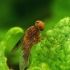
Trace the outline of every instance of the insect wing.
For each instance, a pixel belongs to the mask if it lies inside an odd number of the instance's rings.
[[[31,63],[31,54],[29,54],[28,61],[24,58],[24,51],[22,49],[20,56],[20,61],[19,66],[20,70],[26,70],[28,67],[29,69],[29,67]]]
[[[18,48],[22,45],[23,41],[23,38],[21,38],[14,47],[11,52],[12,53],[13,53],[18,50]]]
[[[24,51],[22,50],[20,54],[20,61],[19,66],[20,70],[24,70],[26,66],[26,60],[24,58]]]

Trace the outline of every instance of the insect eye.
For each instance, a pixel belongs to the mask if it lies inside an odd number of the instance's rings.
[[[44,29],[44,23],[42,21],[38,20],[35,22],[35,26],[38,28],[39,28],[40,31],[43,31]]]

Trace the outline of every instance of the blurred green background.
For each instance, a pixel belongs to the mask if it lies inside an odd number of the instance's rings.
[[[37,20],[43,20],[41,21],[45,22],[45,30],[47,30],[53,28],[54,25],[61,19],[68,16],[69,18],[70,14],[70,0],[0,0],[0,41],[3,39],[7,31],[11,28],[17,26],[23,28],[25,30],[29,27],[35,24],[33,23]],[[17,65],[18,67],[18,65],[19,60],[19,54],[20,56],[19,51],[17,55],[18,55],[18,56],[14,56],[17,54],[15,52],[15,55],[10,55],[11,48],[9,48],[14,46],[11,44],[12,43],[14,42],[12,41],[16,39],[13,39],[12,39],[10,43],[7,47],[6,50],[6,56],[8,59],[8,66],[9,64],[10,68],[14,68],[16,70],[20,70],[16,67]],[[16,40],[18,40],[18,37],[22,36],[20,35],[18,36],[17,36]],[[17,60],[14,62],[10,61],[12,60]],[[12,65],[14,64],[16,65],[15,67]]]

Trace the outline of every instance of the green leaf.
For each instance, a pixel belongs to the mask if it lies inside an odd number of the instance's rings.
[[[8,41],[14,36],[17,34],[22,33],[23,35],[24,31],[19,27],[13,27],[15,28],[11,28],[7,33],[3,41],[0,42],[0,70],[12,70],[8,68],[10,67],[8,67],[6,61],[7,63],[7,58],[5,56],[5,48],[7,48]]]

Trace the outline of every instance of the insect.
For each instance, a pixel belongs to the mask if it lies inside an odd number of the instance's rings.
[[[43,31],[44,29],[45,24],[41,21],[39,20],[38,19],[35,23],[35,26],[32,26],[27,29],[25,34],[18,42],[14,47],[11,52],[15,52],[19,47],[21,44],[22,46],[22,50],[21,51],[20,58],[21,62],[20,60],[20,64],[19,67],[20,65],[20,70],[24,70],[26,67],[26,65],[29,60],[30,52],[33,45],[39,42],[41,38],[40,31]]]

